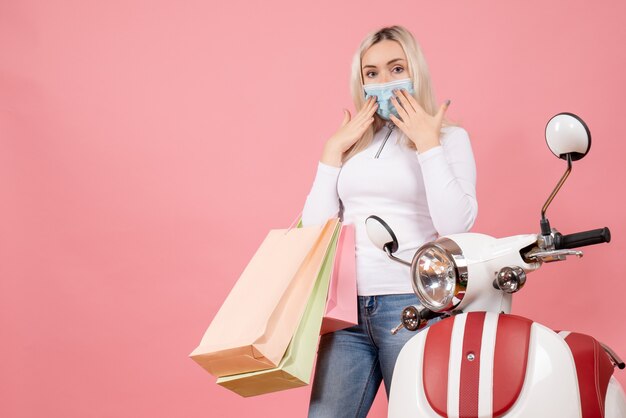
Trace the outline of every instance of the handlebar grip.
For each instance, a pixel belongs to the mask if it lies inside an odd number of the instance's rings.
[[[555,249],[571,249],[591,245],[610,242],[611,236],[609,228],[603,228],[564,235],[558,234],[555,238]]]

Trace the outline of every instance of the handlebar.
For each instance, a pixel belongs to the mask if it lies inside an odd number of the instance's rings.
[[[603,228],[564,235],[557,233],[555,236],[555,249],[570,249],[597,244],[610,242],[611,236],[609,228]]]

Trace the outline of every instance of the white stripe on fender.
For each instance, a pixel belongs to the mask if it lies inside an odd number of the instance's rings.
[[[483,329],[480,357],[481,361],[480,366],[480,372],[478,413],[480,417],[491,417],[493,413],[493,374],[494,358],[497,328],[499,315],[495,313],[486,313]]]
[[[459,418],[460,383],[461,368],[464,332],[467,315],[455,315],[450,344],[450,355],[448,373],[447,413],[448,418]]]

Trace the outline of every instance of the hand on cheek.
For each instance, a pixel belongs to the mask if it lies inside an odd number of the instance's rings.
[[[400,119],[391,114],[390,118],[415,145],[419,154],[439,145],[440,145],[439,137],[443,119],[450,102],[449,100],[440,106],[439,110],[435,116],[431,115],[426,112],[413,97],[404,90],[394,92],[396,97],[392,97],[391,100],[399,115]]]

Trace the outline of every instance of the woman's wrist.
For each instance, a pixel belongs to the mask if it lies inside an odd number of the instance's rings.
[[[325,164],[336,167],[341,167],[342,161],[343,152],[330,141],[328,141],[325,145],[320,161]]]
[[[440,143],[436,142],[437,143],[431,143],[424,145],[422,145],[418,148],[417,149],[418,153],[424,153],[438,146],[440,146]]]
[[[424,138],[423,140],[414,142],[415,145],[418,153],[423,153],[427,151],[440,145],[440,142],[438,137],[437,136],[433,136],[429,138]]]

